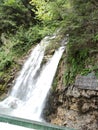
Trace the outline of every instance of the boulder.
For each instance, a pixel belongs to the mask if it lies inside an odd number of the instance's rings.
[[[98,80],[95,76],[93,72],[91,73],[90,73],[86,76],[77,76],[76,80],[75,81],[75,86],[81,89],[93,90],[97,91],[95,90],[98,90]]]

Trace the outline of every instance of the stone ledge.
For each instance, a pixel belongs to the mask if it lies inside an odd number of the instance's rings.
[[[81,89],[86,89],[93,90],[97,90],[98,92],[98,79],[95,77],[82,76],[78,76],[75,81],[75,86]]]

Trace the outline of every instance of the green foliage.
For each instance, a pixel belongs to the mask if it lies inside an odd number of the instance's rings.
[[[0,6],[0,26],[1,24],[0,29],[0,31],[5,32],[14,32],[14,34],[16,30],[21,26],[22,26],[26,27],[31,25],[33,18],[31,18],[31,14],[29,12],[28,8],[25,8],[25,7],[21,1],[19,0],[15,1],[17,0],[5,0],[5,2],[4,0]]]
[[[98,70],[97,70],[95,76],[96,74],[97,79],[98,77]]]
[[[67,27],[66,32],[68,32],[70,37],[69,39],[69,43],[67,47],[67,69],[65,73],[65,83],[68,84],[73,83],[75,78],[78,74],[85,75],[86,75],[94,70],[93,67],[89,68],[88,66],[93,64],[94,67],[96,63],[94,56],[92,55],[91,54],[92,51],[90,50],[95,50],[95,48],[98,48],[97,43],[98,45],[98,41],[97,37],[98,33],[98,27],[97,29],[98,23],[98,13],[97,9],[98,1],[92,1],[94,2],[87,0],[86,1],[80,0],[70,0],[72,8],[72,12],[71,13],[67,19],[67,24],[66,22]],[[93,62],[91,62],[92,60],[93,58]],[[89,58],[89,63],[88,61]]]
[[[43,0],[39,1],[41,0],[31,0],[31,1],[30,3],[37,8],[33,9],[32,9],[36,14],[36,18],[42,20],[43,22],[52,21],[52,23],[55,19],[57,23],[58,19],[60,21],[64,19],[65,19],[68,14],[68,10],[70,9],[70,2],[67,0],[53,0],[55,1],[47,0],[48,1]]]
[[[51,19],[51,15],[50,12],[48,12],[49,9],[48,2],[44,1],[46,0],[40,0],[42,1],[39,0],[35,1],[37,0],[32,0],[30,3],[37,8],[35,10],[33,9],[31,10],[35,11],[36,14],[38,19],[46,20],[46,21]]]
[[[13,57],[10,55],[6,55],[3,50],[2,52],[1,50],[0,55],[0,62],[1,60],[0,65],[0,71],[6,71],[11,65],[13,61]]]
[[[93,41],[97,43],[98,41],[98,34],[97,34],[93,37]]]
[[[55,78],[52,85],[53,87],[52,86],[53,91],[55,91],[57,87],[58,79]]]
[[[33,38],[32,32],[28,29],[29,30],[23,29],[22,27],[20,28],[19,28],[18,32],[14,35],[13,42],[13,46],[11,50],[12,50],[13,54],[18,55],[16,56],[20,56],[27,52],[27,50],[31,47],[32,43],[32,38],[33,40],[32,36]]]
[[[24,54],[26,54],[26,53],[32,46],[33,45],[39,42],[40,42],[41,39],[47,35],[50,35],[52,32],[51,27],[50,29],[44,26],[45,27],[42,27],[38,25],[36,25],[36,26],[28,28],[29,29],[22,28],[24,27],[19,28],[19,29],[15,35],[14,34],[14,38],[12,34],[13,39],[12,37],[13,41],[12,39],[13,44],[12,51],[15,55],[20,56]]]

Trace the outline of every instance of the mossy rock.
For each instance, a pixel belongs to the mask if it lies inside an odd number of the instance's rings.
[[[5,85],[0,85],[0,91],[4,91],[6,89]]]

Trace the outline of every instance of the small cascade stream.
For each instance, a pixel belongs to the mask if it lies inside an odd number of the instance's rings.
[[[18,78],[16,80],[15,84],[12,89],[12,90],[8,97],[0,103],[0,113],[2,114],[9,115],[22,118],[40,121],[42,120],[41,116],[45,103],[47,95],[51,87],[58,65],[58,64],[65,49],[65,47],[64,45],[58,48],[53,55],[44,66],[42,63],[44,56],[45,50],[49,43],[52,38],[55,38],[55,36],[51,37],[47,36],[49,37],[45,37],[41,42],[41,43],[36,46],[31,53],[31,54],[26,62],[23,67]]]

